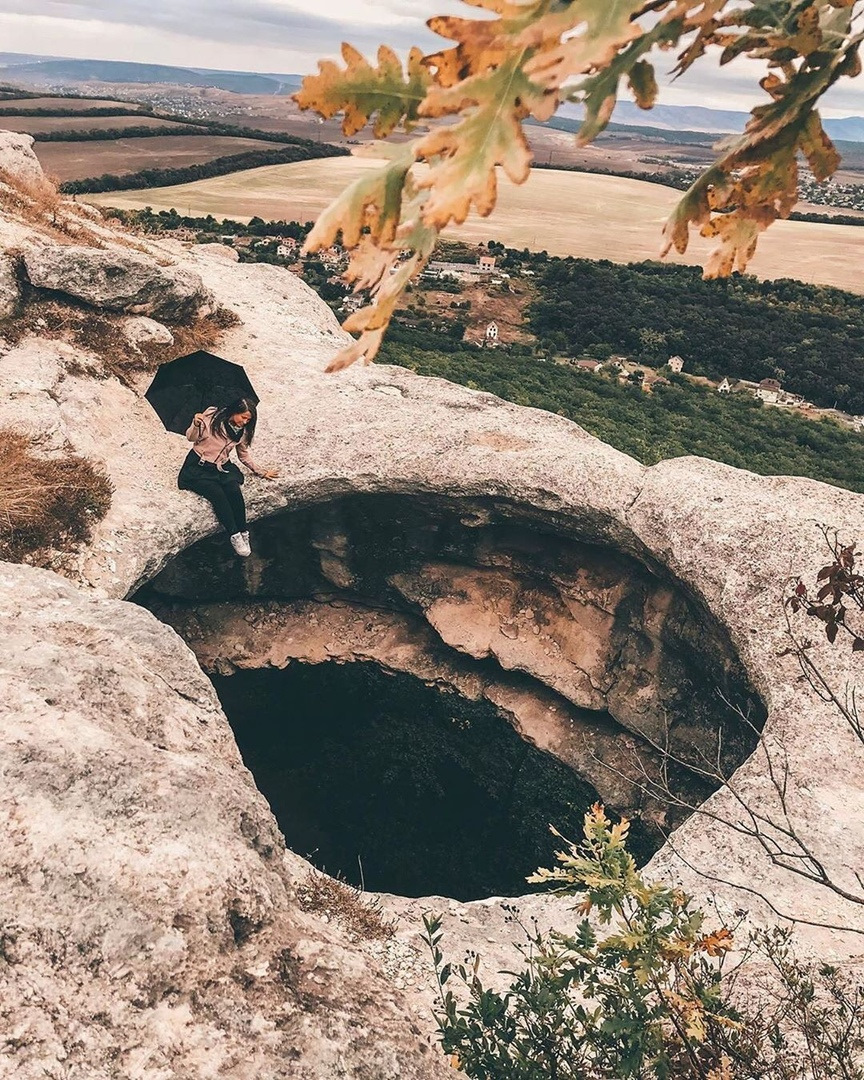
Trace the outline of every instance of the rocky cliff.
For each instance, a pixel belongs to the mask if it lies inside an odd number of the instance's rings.
[[[714,689],[751,703],[769,746],[782,746],[789,764],[789,805],[819,855],[842,869],[864,866],[864,752],[827,703],[803,696],[794,659],[785,655],[781,595],[790,572],[812,577],[825,560],[819,522],[851,539],[864,537],[864,497],[806,480],[761,477],[691,457],[646,469],[561,418],[401,370],[372,366],[325,377],[323,367],[343,337],[332,315],[300,281],[275,267],[237,265],[223,249],[152,242],[111,230],[87,207],[54,202],[20,135],[0,144],[0,301],[8,315],[0,357],[0,425],[39,434],[45,455],[75,452],[103,466],[114,485],[112,506],[84,550],[53,559],[60,573],[2,564],[0,606],[9,629],[2,640],[3,869],[6,895],[0,951],[5,1069],[16,1076],[433,1077],[444,1070],[429,1042],[429,984],[415,936],[421,910],[443,907],[453,943],[479,946],[492,969],[513,955],[501,903],[385,897],[396,931],[366,934],[325,905],[309,903],[310,867],[284,844],[205,674],[362,662],[473,703],[485,701],[522,740],[622,808],[641,808],[622,763],[672,729],[682,755],[725,728]],[[227,309],[217,350],[245,366],[263,402],[255,457],[280,469],[280,480],[247,483],[255,553],[244,565],[229,560],[209,508],[174,484],[185,440],[165,433],[143,397],[152,363],[188,327]],[[777,918],[768,905],[812,922],[864,928],[861,909],[776,865],[734,827],[737,805],[724,790],[705,796],[711,814],[664,820],[668,807],[643,805],[649,825],[679,824],[650,866],[728,909],[747,907],[758,921]],[[761,752],[738,738],[735,788],[750,803],[769,809],[778,799]],[[819,926],[804,927],[804,943],[824,957],[853,958],[859,938]],[[817,654],[839,687],[858,678],[853,656],[819,644]],[[547,926],[570,918],[554,899],[534,895],[522,905]]]

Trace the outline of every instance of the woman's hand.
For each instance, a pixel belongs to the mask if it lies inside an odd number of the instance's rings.
[[[265,479],[272,480],[279,478],[279,471],[270,469],[272,470],[264,470],[260,471],[258,475]]]
[[[203,414],[199,413],[196,413],[193,418],[193,422],[200,424],[203,424],[204,420]]]

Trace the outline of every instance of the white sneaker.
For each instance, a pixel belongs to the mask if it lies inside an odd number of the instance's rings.
[[[251,549],[248,538],[248,534],[236,533],[230,536],[230,542],[234,551],[238,556],[247,557],[251,555]]]

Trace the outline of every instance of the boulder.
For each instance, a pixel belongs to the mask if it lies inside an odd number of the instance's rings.
[[[160,266],[155,259],[143,255],[72,245],[48,245],[27,251],[23,259],[30,283],[36,287],[66,294],[102,310],[154,316],[171,321],[191,320],[213,309],[213,296],[196,273],[184,268]]]
[[[174,343],[174,337],[169,329],[165,325],[145,316],[133,316],[123,322],[123,332],[128,341],[134,345],[169,345]]]
[[[41,164],[33,150],[34,140],[30,134],[7,131],[0,131],[0,178],[21,185],[30,186],[46,182]]]
[[[14,260],[3,254],[0,258],[0,320],[11,318],[17,313],[21,299],[21,290],[16,267]]]

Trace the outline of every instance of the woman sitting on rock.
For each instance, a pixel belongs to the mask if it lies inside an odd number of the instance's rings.
[[[241,398],[222,408],[211,407],[195,416],[185,435],[194,445],[187,456],[178,476],[178,488],[200,494],[211,503],[220,523],[229,535],[231,544],[237,555],[244,557],[251,555],[244,498],[241,489],[245,479],[244,474],[228,457],[234,448],[242,464],[255,475],[270,479],[277,478],[278,472],[257,467],[248,452],[253,440],[257,419],[256,405],[251,399]]]

